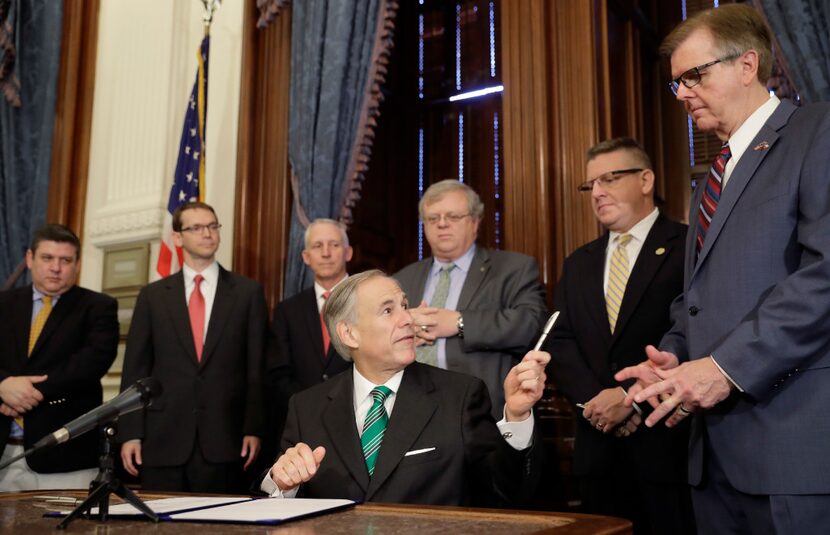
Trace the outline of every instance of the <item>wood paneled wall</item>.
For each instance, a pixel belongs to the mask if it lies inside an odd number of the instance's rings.
[[[551,1],[547,0],[512,0],[500,2],[501,61],[505,90],[503,95],[504,191],[504,247],[537,257],[550,298],[564,258],[576,248],[598,236],[601,231],[594,218],[588,197],[575,189],[584,179],[584,151],[603,139],[625,135],[637,137],[655,160],[659,194],[666,198],[669,215],[679,219],[684,216],[688,185],[672,171],[684,157],[684,115],[664,88],[665,69],[661,69],[656,50],[660,35],[680,17],[675,2],[606,0]],[[256,29],[256,0],[246,0],[240,124],[234,269],[263,282],[270,306],[281,298],[291,199],[287,156],[288,88],[290,72],[290,7],[265,29]],[[365,195],[363,201],[398,206],[399,196],[388,188],[375,191],[379,195]],[[374,172],[395,174],[376,151]],[[379,121],[396,120],[395,106],[386,107]],[[359,247],[363,233],[359,224],[352,241]]]
[[[288,156],[288,118],[291,34],[291,7],[286,7],[275,21],[262,30],[255,27],[259,15],[255,0],[246,0],[244,19],[242,74],[239,127],[233,270],[262,282],[270,310],[282,298],[289,223],[291,214]]]

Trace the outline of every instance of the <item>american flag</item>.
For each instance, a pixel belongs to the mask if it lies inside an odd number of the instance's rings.
[[[180,270],[183,262],[182,250],[174,245],[172,239],[172,215],[178,206],[190,201],[203,201],[205,189],[205,140],[207,108],[209,36],[205,36],[199,50],[197,76],[187,106],[175,172],[163,225],[159,256],[157,266],[157,272],[160,277],[165,277]]]

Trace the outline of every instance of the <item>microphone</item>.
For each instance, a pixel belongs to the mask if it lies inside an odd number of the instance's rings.
[[[101,424],[108,423],[120,416],[150,406],[153,399],[162,393],[161,383],[153,377],[141,379],[114,398],[70,422],[51,434],[45,436],[33,445],[32,450],[39,450],[63,443],[96,428]]]

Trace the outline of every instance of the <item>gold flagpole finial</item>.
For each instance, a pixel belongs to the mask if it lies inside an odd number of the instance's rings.
[[[205,30],[205,35],[208,36],[210,31],[210,27],[214,14],[221,4],[221,0],[201,0],[204,7],[203,21]]]

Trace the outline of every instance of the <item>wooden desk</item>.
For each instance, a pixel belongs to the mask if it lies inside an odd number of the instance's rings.
[[[504,534],[514,535],[543,533],[557,535],[631,534],[631,523],[621,519],[589,515],[448,507],[429,507],[405,505],[364,504],[348,510],[276,526],[162,522],[157,524],[148,521],[110,519],[106,524],[93,520],[79,519],[70,524],[68,533],[120,534],[151,533],[269,533],[290,535],[345,534],[378,535],[389,533],[475,533],[479,535]],[[33,497],[42,495],[83,497],[86,493],[75,491],[31,491],[20,493],[0,493],[0,533],[15,533],[30,534],[43,533],[56,534],[58,519],[42,517],[45,512],[55,510],[55,506]],[[143,499],[168,497],[172,494],[139,493]],[[121,501],[116,498],[110,503]]]

